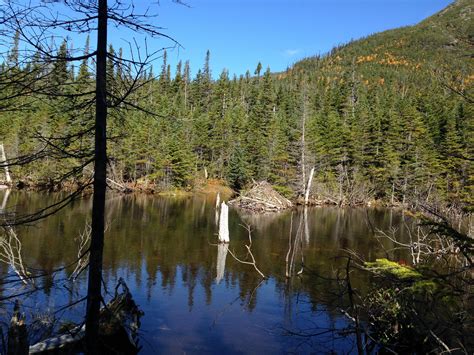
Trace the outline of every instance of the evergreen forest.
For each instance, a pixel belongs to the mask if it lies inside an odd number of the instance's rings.
[[[109,107],[123,107],[119,114],[110,114],[108,138],[109,174],[118,184],[156,192],[172,189],[195,189],[207,178],[221,181],[238,192],[253,181],[266,180],[287,197],[296,198],[301,195],[310,169],[315,168],[312,196],[314,201],[344,205],[355,205],[377,200],[390,204],[408,204],[420,201],[468,209],[473,201],[474,172],[472,163],[474,134],[473,101],[474,64],[472,60],[474,38],[473,5],[470,0],[459,0],[442,11],[416,25],[376,34],[335,48],[328,54],[307,58],[276,74],[259,62],[244,75],[231,77],[226,69],[219,73],[211,73],[212,52],[203,53],[204,64],[201,69],[188,62],[180,63],[174,69],[168,64],[166,51],[152,70],[126,65],[126,61],[109,60],[108,67],[110,99]],[[32,84],[25,88],[20,80],[2,80],[2,109],[0,113],[0,136],[8,158],[17,159],[10,169],[14,180],[30,186],[56,188],[72,183],[79,184],[91,174],[86,165],[93,137],[81,133],[93,130],[93,113],[91,102],[94,86],[93,63],[86,58],[78,68],[64,60],[73,49],[67,41],[58,44],[57,60],[51,63],[40,52],[28,63],[20,61],[22,48],[17,34],[10,42],[9,55],[0,66],[0,77],[32,78]],[[58,137],[57,144],[75,153],[58,159],[45,153]],[[123,50],[110,44],[109,58],[122,58]],[[123,92],[132,80],[136,91]],[[51,95],[36,94],[35,85]],[[32,164],[21,164],[28,156]]]

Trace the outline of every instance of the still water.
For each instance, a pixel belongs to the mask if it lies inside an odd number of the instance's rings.
[[[247,226],[251,227],[252,251],[257,266],[267,278],[263,280],[252,265],[239,263],[223,246],[216,245],[215,195],[174,198],[138,195],[119,196],[109,195],[107,203],[107,226],[104,256],[104,282],[110,298],[120,276],[126,281],[137,303],[144,312],[140,332],[141,353],[213,353],[217,354],[262,353],[316,353],[325,352],[349,353],[356,350],[353,336],[345,330],[352,325],[340,310],[348,305],[341,293],[344,284],[336,278],[344,278],[347,250],[357,252],[365,261],[388,256],[403,260],[404,256],[388,252],[392,245],[374,236],[377,229],[387,231],[397,227],[405,217],[391,210],[323,207],[308,209],[306,219],[302,210],[266,215],[246,215],[232,208],[229,215],[230,240],[229,250],[240,259],[251,260],[244,245],[249,244]],[[36,292],[21,297],[22,308],[30,319],[40,316],[57,321],[81,321],[84,314],[84,303],[62,310],[63,306],[84,297],[86,289],[86,272],[81,273],[75,281],[70,280],[76,266],[75,261],[80,253],[81,237],[87,228],[92,200],[85,198],[74,203],[47,219],[30,226],[15,229],[20,242],[23,265],[31,275],[61,270],[55,273],[35,279]],[[12,192],[6,202],[7,210],[28,213],[60,199],[60,195]],[[371,281],[365,273],[355,273],[351,276],[352,286],[362,293]],[[12,299],[2,302],[0,315],[3,321],[11,315],[13,304]],[[0,287],[0,296],[5,297],[19,290],[3,283]],[[2,262],[0,270],[1,275],[14,274],[11,266]],[[284,276],[291,266],[293,277]],[[21,290],[27,291],[31,285],[24,285]],[[5,192],[0,192],[1,203]]]

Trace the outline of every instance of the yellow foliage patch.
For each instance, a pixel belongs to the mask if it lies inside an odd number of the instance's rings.
[[[474,74],[470,74],[472,75],[468,75],[467,78],[463,79],[463,84],[466,86],[470,85],[473,81],[474,83]]]
[[[358,64],[366,62],[371,62],[375,60],[376,59],[378,55],[376,54],[371,54],[373,55],[363,56],[359,56],[356,61],[356,64]]]

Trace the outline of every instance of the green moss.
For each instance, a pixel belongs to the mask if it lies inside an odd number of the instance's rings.
[[[398,279],[404,281],[412,281],[413,283],[409,289],[415,293],[429,293],[431,294],[438,290],[440,285],[435,280],[424,278],[420,272],[408,266],[399,264],[399,263],[384,258],[382,259],[378,259],[374,262],[365,262],[365,266],[369,271]]]
[[[438,288],[438,284],[435,281],[431,280],[422,280],[414,283],[412,287],[411,287],[414,292],[426,292],[431,293],[435,292]]]
[[[402,280],[409,280],[418,279],[423,276],[418,272],[412,268],[387,259],[383,257],[382,259],[378,259],[374,262],[365,262],[365,266],[368,270],[373,272],[380,273],[392,276]]]

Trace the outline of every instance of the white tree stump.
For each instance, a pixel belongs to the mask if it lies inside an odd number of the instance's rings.
[[[219,229],[218,238],[220,243],[229,243],[230,239],[229,238],[228,215],[228,207],[225,202],[222,202],[221,206],[221,210],[219,224]]]

